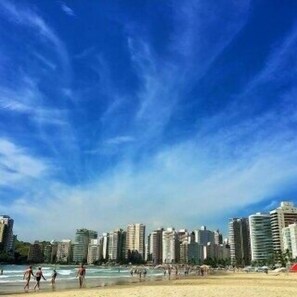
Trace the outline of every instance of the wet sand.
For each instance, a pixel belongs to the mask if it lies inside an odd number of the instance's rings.
[[[204,277],[192,277],[173,280],[167,280],[148,282],[142,282],[119,286],[112,286],[71,290],[62,290],[42,292],[43,291],[28,293],[42,297],[51,297],[49,296],[60,297],[126,297],[177,297],[175,296],[186,297],[200,296],[209,297],[249,297],[253,296],[262,297],[266,296],[273,297],[286,297],[297,296],[297,274],[280,274],[240,273],[224,273],[222,274],[209,275]],[[16,297],[24,294],[10,294],[9,297]]]

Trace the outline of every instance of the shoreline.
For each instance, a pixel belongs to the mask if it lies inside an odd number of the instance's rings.
[[[121,297],[137,296],[148,297],[161,297],[165,295],[172,296],[179,296],[179,293],[187,297],[199,295],[203,292],[203,296],[207,297],[218,296],[250,296],[255,296],[255,293],[259,297],[268,295],[271,297],[278,296],[287,297],[297,293],[297,274],[270,274],[266,275],[257,273],[244,273],[221,272],[204,276],[178,276],[170,279],[166,278],[151,280],[135,280],[134,282],[119,284],[113,284],[102,286],[78,289],[78,288],[50,290],[42,289],[39,291],[21,292],[5,294],[7,296],[14,297],[32,293],[37,294],[41,297],[57,296],[66,297],[97,297],[99,292],[101,297],[110,297],[114,296]],[[6,296],[1,293],[0,296]]]
[[[11,296],[23,294],[34,293],[49,293],[62,292],[74,290],[88,290],[104,288],[119,287],[128,287],[136,285],[140,285],[148,283],[163,282],[170,281],[177,278],[175,275],[171,276],[171,280],[168,280],[168,276],[153,276],[148,276],[140,278],[137,276],[131,277],[105,278],[90,278],[86,277],[86,284],[83,288],[79,289],[78,284],[78,279],[72,280],[57,280],[56,283],[55,289],[53,289],[49,279],[46,281],[41,280],[40,287],[42,289],[34,291],[33,289],[36,282],[33,278],[30,283],[30,291],[24,291],[23,286],[24,288],[25,281],[19,281],[16,285],[16,283],[5,284],[1,284],[2,288],[2,293],[0,290],[0,296]],[[3,290],[4,286],[6,289]]]

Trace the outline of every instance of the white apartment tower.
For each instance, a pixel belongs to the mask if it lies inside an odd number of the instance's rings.
[[[124,260],[125,254],[125,248],[126,232],[121,229],[117,229],[109,233],[108,240],[109,243],[108,248],[108,259],[114,261],[119,262],[123,260]]]
[[[71,248],[71,240],[67,240],[65,239],[59,242],[58,242],[57,246],[56,261],[60,263],[69,263],[71,260],[72,253]]]
[[[297,207],[294,207],[294,204],[290,202],[283,201],[278,208],[275,209],[270,212],[270,217],[272,233],[273,245],[274,252],[283,252],[284,250],[284,244],[282,234],[282,229],[286,227],[291,224],[295,223],[297,220]]]
[[[100,243],[101,247],[100,252],[101,255],[100,256],[103,260],[107,260],[108,258],[108,254],[109,238],[109,233],[103,233],[100,239]]]
[[[145,258],[145,225],[137,223],[138,224],[132,224],[128,225],[127,229],[126,238],[126,255],[128,259],[129,259],[132,254],[143,259]]]
[[[100,240],[98,239],[91,239],[89,244],[88,247],[87,263],[89,264],[93,264],[97,261],[100,260]]]
[[[293,259],[295,259],[297,256],[297,223],[292,223],[294,224],[290,224],[289,226],[282,229],[283,240],[284,244],[284,251],[289,250]]]
[[[283,247],[284,251],[289,251],[292,255],[292,244],[291,239],[289,226],[287,227],[286,227],[282,229],[282,233]]]
[[[257,261],[266,260],[273,256],[273,247],[271,227],[270,220],[270,215],[268,214],[257,213],[249,216],[250,239],[251,245],[251,257],[252,261]]]
[[[163,263],[171,264],[176,262],[179,251],[178,250],[179,244],[178,237],[177,233],[174,228],[168,228],[162,232],[162,259]]]

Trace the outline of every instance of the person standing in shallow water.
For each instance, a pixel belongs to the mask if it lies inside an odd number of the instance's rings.
[[[29,266],[29,267],[24,273],[23,279],[27,280],[26,281],[26,283],[24,287],[24,290],[29,290],[29,285],[31,277],[31,274],[34,278],[35,277],[33,273],[32,266]]]
[[[45,277],[44,277],[40,266],[35,274],[36,282],[36,283],[34,287],[34,289],[35,291],[37,287],[39,291],[40,289],[40,281],[42,277],[45,281],[46,280]]]
[[[56,270],[53,270],[53,272],[51,282],[52,288],[55,289],[55,283],[57,275],[57,274]]]
[[[84,284],[86,272],[86,269],[85,269],[83,264],[82,263],[78,270],[76,278],[77,276],[79,280],[79,288],[82,288]]]

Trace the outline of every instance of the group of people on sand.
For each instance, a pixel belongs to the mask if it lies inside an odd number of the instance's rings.
[[[36,291],[36,289],[40,290],[40,282],[43,278],[46,282],[46,279],[43,274],[41,267],[40,266],[34,275],[33,271],[32,266],[29,266],[27,270],[25,270],[23,277],[23,278],[26,282],[24,288],[25,291],[29,291],[29,287],[31,278],[31,276],[35,278],[36,282],[36,283],[33,289]],[[83,288],[85,281],[86,270],[83,264],[81,264],[77,272],[76,278],[77,277],[78,277],[79,283],[79,288]],[[55,289],[55,285],[57,276],[57,272],[54,269],[51,278],[51,284],[53,289]]]

